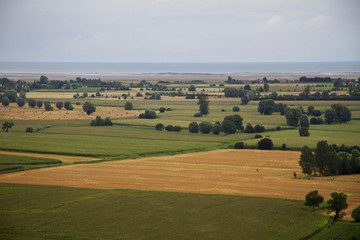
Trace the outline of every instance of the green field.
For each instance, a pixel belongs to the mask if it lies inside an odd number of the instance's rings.
[[[156,192],[148,192],[128,190],[107,190],[79,189],[59,187],[0,184],[0,239],[108,239],[207,239],[300,239],[309,235],[326,224],[328,219],[319,213],[313,213],[306,208],[301,201],[235,196]]]
[[[55,166],[62,163],[60,160],[51,159],[34,157],[24,156],[8,155],[4,154],[0,154],[0,173],[5,173],[9,172],[22,170],[26,170],[43,167]]]

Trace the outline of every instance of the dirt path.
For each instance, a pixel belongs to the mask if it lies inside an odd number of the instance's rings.
[[[60,160],[65,163],[71,163],[85,161],[99,160],[99,158],[90,157],[62,155],[52,154],[35,153],[25,152],[20,152],[8,151],[0,150],[0,154],[11,155],[22,156],[37,157],[44,158],[55,159]]]
[[[360,203],[360,175],[353,175],[344,179],[340,176],[332,179],[323,179],[309,180],[293,178],[293,171],[297,172],[298,177],[301,177],[301,170],[298,164],[300,153],[287,151],[234,150],[218,150],[214,151],[170,156],[154,157],[93,164],[81,164],[6,174],[0,176],[0,182],[12,183],[58,185],[73,187],[108,189],[129,189],[163,191],[186,192],[217,194],[228,194],[279,198],[303,200],[305,195],[312,190],[316,190],[327,199],[333,191],[341,191],[347,194],[349,206],[346,214],[349,219],[351,210]]]

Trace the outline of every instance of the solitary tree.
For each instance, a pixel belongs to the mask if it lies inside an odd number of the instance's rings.
[[[208,115],[209,113],[209,104],[208,97],[204,95],[200,95],[202,96],[199,96],[199,99],[198,103],[199,107],[199,111],[201,115]]]
[[[14,123],[12,122],[10,122],[6,120],[3,124],[2,129],[3,131],[8,132],[10,128],[11,129],[14,125]]]
[[[96,111],[96,107],[90,102],[85,102],[85,104],[83,106],[83,112],[84,110],[87,114],[88,115],[89,115]]]
[[[309,192],[305,197],[305,205],[311,207],[312,207],[312,211],[314,212],[314,208],[316,205],[316,207],[320,205],[323,202],[324,198],[320,195],[319,195],[317,190],[316,190]]]
[[[340,214],[342,210],[346,209],[348,207],[347,200],[347,195],[343,193],[334,192],[332,193],[331,194],[331,199],[328,200],[327,203],[329,206],[329,210],[334,211],[335,211],[335,213],[334,220],[336,221],[340,219],[344,214]]]
[[[133,110],[133,104],[130,102],[126,102],[124,106],[125,110]]]

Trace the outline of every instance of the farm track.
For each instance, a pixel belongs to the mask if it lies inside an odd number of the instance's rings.
[[[128,160],[106,162],[91,164],[80,164],[56,167],[0,175],[0,182],[7,183],[50,185],[58,185],[72,187],[106,189],[129,189],[159,191],[238,195],[265,197],[303,200],[305,195],[312,190],[316,190],[327,199],[333,191],[341,191],[347,194],[349,206],[347,210],[347,219],[350,219],[350,212],[360,201],[360,175],[336,176],[328,179],[323,178],[308,180],[302,177],[300,168],[298,164],[300,152],[284,151],[237,150],[215,150],[215,151],[192,153],[179,155],[150,157]],[[298,178],[293,179],[293,172],[297,172]]]

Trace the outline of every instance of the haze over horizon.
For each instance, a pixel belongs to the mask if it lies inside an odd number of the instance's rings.
[[[102,1],[96,0],[57,1],[53,0],[1,0],[0,8],[0,61],[61,62],[126,62],[130,63],[161,62],[185,63],[190,62],[204,63],[209,62],[217,63],[246,62],[319,62],[360,61],[360,0],[321,0],[317,1],[305,0],[300,1],[272,0],[243,1],[229,0],[142,0],[124,1],[106,0]]]

